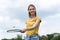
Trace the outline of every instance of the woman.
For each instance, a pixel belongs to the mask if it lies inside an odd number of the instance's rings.
[[[26,28],[20,31],[23,33],[26,32],[26,36],[27,35],[25,39],[26,40],[39,40],[38,32],[39,26],[41,22],[41,18],[36,15],[36,9],[34,5],[32,4],[31,3],[28,7],[28,11],[29,17],[26,22]]]

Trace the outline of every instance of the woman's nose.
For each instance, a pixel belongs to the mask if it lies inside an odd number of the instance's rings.
[[[35,10],[30,10],[33,11]]]

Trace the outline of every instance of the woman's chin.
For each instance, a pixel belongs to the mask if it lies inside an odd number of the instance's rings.
[[[32,12],[31,15],[32,13],[32,15],[36,13]]]

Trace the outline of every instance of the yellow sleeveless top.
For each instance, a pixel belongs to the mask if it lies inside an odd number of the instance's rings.
[[[36,20],[40,19],[41,21],[41,18],[40,17],[36,17],[31,21],[32,20],[27,20],[26,23],[26,28],[29,28],[33,26],[36,21]],[[33,29],[25,32],[27,33],[25,34],[29,35],[38,34],[38,30],[40,25],[40,22],[39,25]]]

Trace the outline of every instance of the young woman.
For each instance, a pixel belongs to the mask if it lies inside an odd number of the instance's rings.
[[[21,30],[22,33],[26,32],[26,36],[27,35],[25,39],[26,40],[39,40],[38,32],[39,26],[41,22],[41,18],[36,15],[37,13],[36,14],[36,9],[34,5],[32,4],[31,3],[28,7],[28,11],[29,17],[26,22],[26,28]]]

